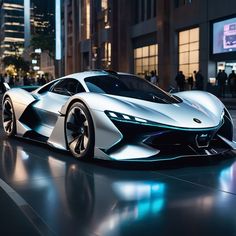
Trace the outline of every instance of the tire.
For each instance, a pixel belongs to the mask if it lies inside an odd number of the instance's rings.
[[[14,110],[11,99],[8,97],[4,100],[2,110],[2,122],[4,131],[6,135],[10,137],[11,136],[15,136],[16,132],[16,121],[15,117]]]
[[[95,138],[93,122],[90,114],[88,110],[85,106],[85,105],[79,102],[75,102],[69,109],[66,116],[65,123],[65,134],[67,145],[68,148],[73,155],[75,157],[79,159],[90,159],[93,157],[94,153]]]

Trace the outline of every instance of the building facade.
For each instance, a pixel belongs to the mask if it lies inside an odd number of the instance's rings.
[[[63,10],[63,26],[64,32],[63,45],[64,63],[64,74],[66,74],[91,69],[102,68],[134,73],[144,77],[150,74],[151,71],[156,71],[160,78],[160,85],[167,90],[170,85],[175,86],[175,77],[177,72],[181,70],[187,79],[195,71],[201,71],[205,79],[205,85],[215,77],[219,68],[225,69],[228,74],[232,69],[236,68],[236,30],[236,1],[232,0],[228,0],[226,5],[219,0],[108,0],[65,0]]]
[[[6,56],[11,56],[11,55],[15,56],[22,55],[24,47],[24,1],[22,0],[2,0],[0,3],[0,26],[1,24],[0,33],[0,40],[1,44],[0,47],[0,57],[2,58]]]

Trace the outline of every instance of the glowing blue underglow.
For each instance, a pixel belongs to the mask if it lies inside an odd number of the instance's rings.
[[[24,40],[25,38],[24,47],[26,48],[30,46],[30,36],[31,38],[30,33],[31,35],[30,29],[31,25],[30,27],[30,0],[24,0]]]
[[[61,0],[55,0],[55,20],[56,36],[56,60],[61,60],[62,56],[61,49]]]

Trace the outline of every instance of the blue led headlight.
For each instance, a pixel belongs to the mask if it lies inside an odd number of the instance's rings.
[[[128,115],[124,114],[111,111],[105,111],[106,115],[112,120],[116,121],[132,123],[136,124],[140,124],[147,125],[147,124],[151,125],[153,124],[150,124],[154,122],[148,122],[147,120],[133,116]]]

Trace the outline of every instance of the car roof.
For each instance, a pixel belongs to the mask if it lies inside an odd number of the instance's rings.
[[[101,70],[90,70],[92,71],[87,71],[71,74],[68,75],[58,79],[71,78],[72,78],[76,79],[80,81],[82,81],[87,77],[99,76],[106,75],[113,75],[115,76],[116,74],[123,75],[129,75],[131,74],[121,72],[117,72]]]

